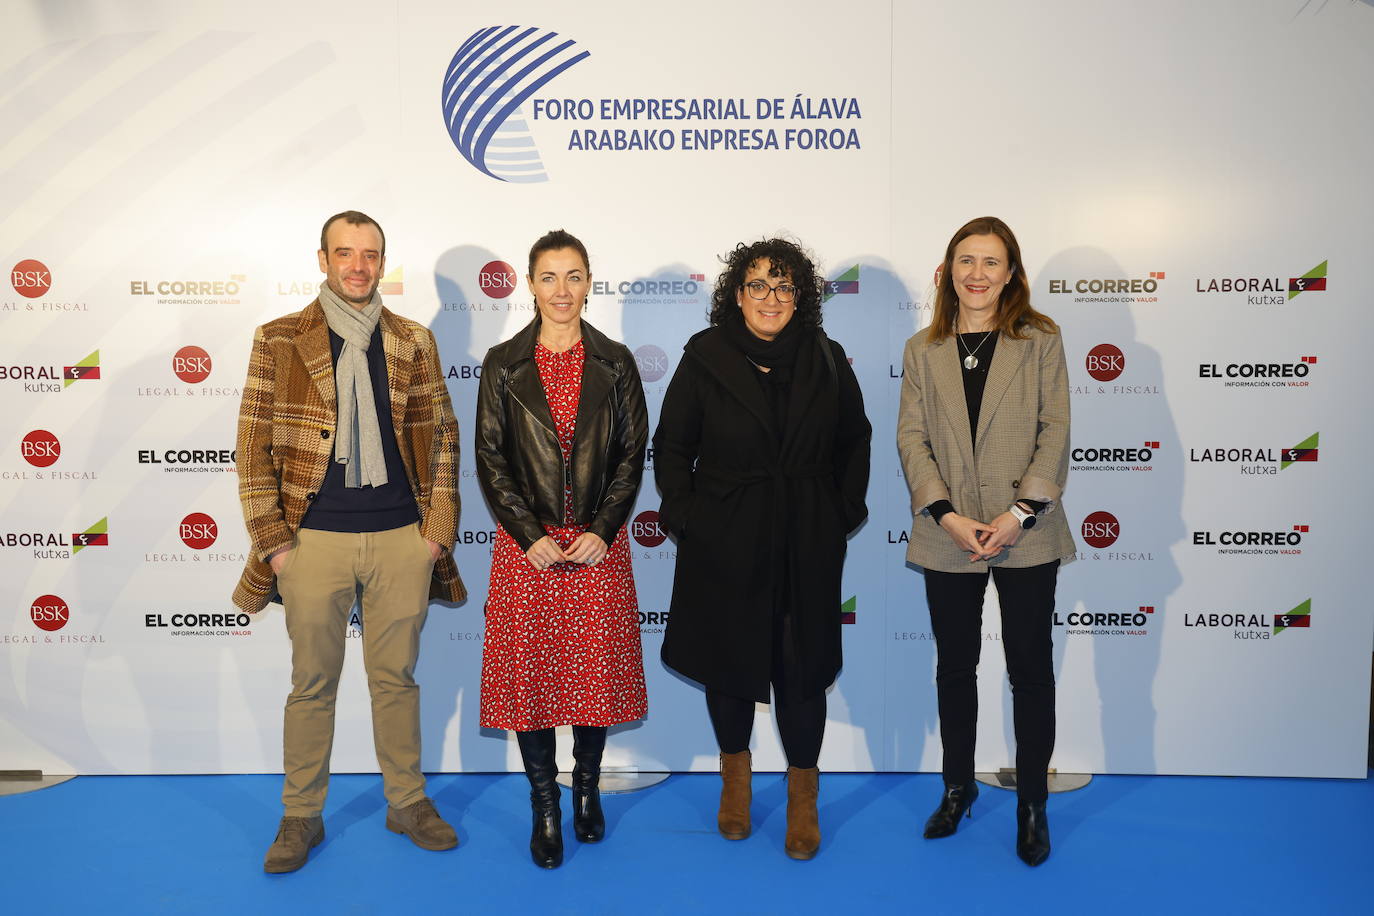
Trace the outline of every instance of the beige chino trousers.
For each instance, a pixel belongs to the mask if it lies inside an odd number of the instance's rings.
[[[403,808],[424,798],[425,781],[420,769],[419,689],[413,677],[421,630],[426,619],[432,564],[429,543],[419,534],[418,523],[387,531],[352,533],[299,529],[295,548],[288,553],[277,581],[292,647],[292,688],[285,705],[283,746],[285,779],[282,798],[286,816],[320,816],[326,799],[335,720],[335,700],[344,657],[349,614],[361,589],[363,659],[371,697],[374,743],[387,801],[392,808]]]

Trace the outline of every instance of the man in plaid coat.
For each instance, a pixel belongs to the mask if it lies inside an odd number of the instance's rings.
[[[349,616],[360,587],[364,658],[371,698],[375,747],[389,805],[385,826],[425,849],[453,849],[458,839],[427,797],[420,767],[419,696],[413,673],[429,600],[462,601],[466,593],[451,555],[459,508],[457,488],[458,430],[431,331],[384,308],[376,288],[384,273],[385,237],[378,223],[358,211],[345,211],[325,221],[318,258],[326,278],[318,298],[304,309],[257,328],[238,421],[237,452],[240,497],[253,549],[232,598],[238,607],[255,614],[272,601],[281,601],[292,646],[292,688],[285,704],[283,818],[264,865],[271,874],[298,870],[325,835],[322,821],[334,727],[334,708]]]

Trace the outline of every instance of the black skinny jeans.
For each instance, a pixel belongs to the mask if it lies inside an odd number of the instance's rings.
[[[991,567],[1001,609],[1003,648],[1012,689],[1018,795],[1023,802],[1044,802],[1047,797],[1047,772],[1055,741],[1055,687],[1052,650],[1052,618],[1059,560],[1028,568]],[[945,784],[960,785],[973,781],[978,702],[976,676],[982,643],[982,606],[989,573],[948,573],[925,570],[925,588],[937,650],[937,695],[944,757],[942,770]]]

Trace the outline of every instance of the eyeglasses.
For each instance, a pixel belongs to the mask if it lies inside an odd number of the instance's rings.
[[[751,298],[758,300],[766,300],[770,292],[774,293],[779,303],[792,303],[795,297],[797,288],[790,284],[783,284],[773,287],[761,280],[754,280],[744,285]]]

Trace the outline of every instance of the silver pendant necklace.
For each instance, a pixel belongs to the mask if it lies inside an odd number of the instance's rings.
[[[969,352],[966,344],[958,333],[956,328],[956,337],[967,354],[962,361],[964,368],[968,370],[974,370],[979,364],[976,354],[992,335],[991,331],[985,332],[985,336],[973,350]]]

